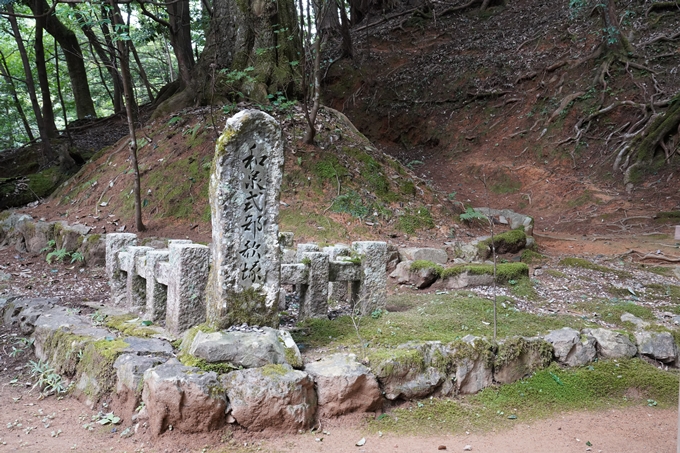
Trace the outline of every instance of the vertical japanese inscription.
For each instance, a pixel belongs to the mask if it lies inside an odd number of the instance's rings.
[[[242,209],[239,213],[239,224],[242,233],[239,248],[239,277],[244,287],[250,287],[254,284],[263,284],[265,279],[262,264],[263,252],[262,248],[265,238],[265,228],[266,180],[267,170],[265,166],[269,157],[262,149],[260,144],[247,142],[242,145],[245,149],[239,163],[240,190],[243,195],[243,202]]]

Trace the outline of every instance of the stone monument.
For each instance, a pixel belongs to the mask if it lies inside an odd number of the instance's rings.
[[[228,120],[224,132],[218,140],[211,172],[209,193],[212,219],[212,260],[206,294],[207,321],[216,328],[224,328],[234,324],[246,323],[254,325],[277,327],[281,261],[278,226],[278,208],[283,166],[283,145],[280,127],[274,118],[258,110],[246,110],[238,113]]]

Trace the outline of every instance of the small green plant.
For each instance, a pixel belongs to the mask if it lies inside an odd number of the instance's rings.
[[[356,192],[350,190],[348,193],[337,196],[331,206],[332,212],[347,213],[355,217],[362,218],[369,214],[369,208],[364,204],[360,195]]]
[[[65,248],[60,248],[62,249],[57,249],[51,252],[46,255],[46,260],[48,264],[52,264],[52,260],[55,259],[58,261],[63,261],[65,257],[66,259],[70,254],[71,253],[67,252]]]
[[[48,252],[52,251],[55,247],[56,245],[56,241],[54,240],[50,240],[49,242],[48,240],[46,247],[45,247],[40,250],[40,253]]]
[[[96,311],[90,315],[93,325],[97,326],[99,325],[103,325],[107,319],[108,315],[104,313],[100,310]]]
[[[71,259],[70,263],[72,264],[77,261],[78,262],[83,262],[84,260],[84,256],[81,252],[77,251],[70,253]]]
[[[182,119],[181,116],[174,116],[168,121],[167,125],[170,126],[171,126],[178,123],[183,120]]]
[[[467,222],[474,220],[488,220],[487,216],[477,211],[471,207],[467,207],[465,212],[459,215],[460,220]]]
[[[66,392],[61,376],[46,362],[39,360],[38,362],[30,361],[28,366],[30,367],[31,377],[35,377],[37,380],[33,387],[34,388],[38,387],[40,389],[43,396],[48,396],[52,394],[60,394]]]
[[[96,422],[101,425],[115,424],[119,424],[121,422],[121,418],[117,416],[112,412],[106,413],[105,414],[100,412],[97,416],[98,420]]]

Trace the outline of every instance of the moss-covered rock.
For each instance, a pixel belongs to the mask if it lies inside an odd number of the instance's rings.
[[[539,369],[547,367],[552,360],[553,354],[553,346],[549,343],[541,339],[535,338],[529,339],[521,337],[516,337],[507,340],[500,344],[494,362],[494,381],[506,384],[520,379]]]

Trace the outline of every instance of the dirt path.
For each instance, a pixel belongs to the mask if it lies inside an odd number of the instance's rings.
[[[366,442],[362,448],[353,444],[361,438],[359,430],[340,427],[336,429],[328,428],[330,435],[324,437],[323,442],[315,441],[319,437],[312,435],[303,435],[265,442],[263,446],[285,452],[322,452],[329,453],[352,452],[370,453],[399,452],[419,453],[434,452],[446,446],[446,451],[461,452],[469,445],[473,452],[490,453],[565,453],[591,451],[596,452],[644,452],[648,453],[675,452],[677,411],[639,407],[626,409],[618,409],[601,412],[579,412],[556,416],[549,419],[529,424],[520,424],[512,430],[495,433],[460,435],[402,436],[391,434],[365,436]]]

